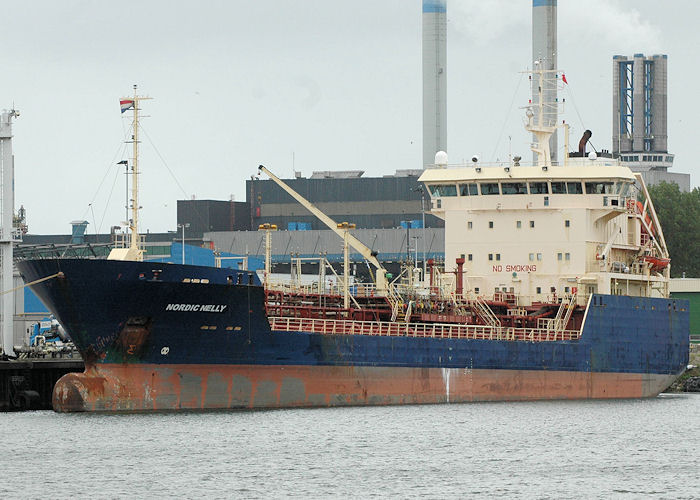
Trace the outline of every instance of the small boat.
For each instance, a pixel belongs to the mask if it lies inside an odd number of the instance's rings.
[[[670,262],[670,258],[665,258],[648,255],[641,258],[645,262],[651,264],[651,271],[660,271],[667,268]]]

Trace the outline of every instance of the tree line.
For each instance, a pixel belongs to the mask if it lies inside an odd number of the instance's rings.
[[[671,277],[682,277],[684,272],[686,277],[700,277],[700,188],[696,187],[691,192],[682,192],[677,184],[662,182],[660,184],[649,186],[648,190],[659,219],[671,258]]]

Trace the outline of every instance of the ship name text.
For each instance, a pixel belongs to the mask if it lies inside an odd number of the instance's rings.
[[[166,305],[165,310],[168,311],[191,312],[203,312],[222,313],[227,307],[227,305],[215,304],[175,304],[171,303]]]

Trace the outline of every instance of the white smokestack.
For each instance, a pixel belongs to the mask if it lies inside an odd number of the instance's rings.
[[[422,6],[423,28],[423,161],[423,167],[433,163],[437,151],[447,151],[446,142],[446,134],[447,130],[446,111],[446,0],[423,0]]]
[[[539,61],[540,69],[549,70],[557,70],[557,0],[533,0],[532,21],[532,47],[533,69],[537,68],[535,62]],[[543,90],[543,97],[546,107],[549,111],[548,116],[549,122],[544,125],[555,125],[558,120],[556,111],[557,107],[557,96],[556,79],[550,79]],[[551,160],[554,165],[557,161],[557,152],[558,144],[556,130],[550,139]],[[536,106],[539,102],[539,96],[533,91],[532,101]]]

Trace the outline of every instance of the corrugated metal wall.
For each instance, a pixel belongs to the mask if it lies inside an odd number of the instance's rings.
[[[289,262],[291,253],[315,258],[321,253],[327,253],[330,261],[342,260],[342,239],[331,230],[311,230],[309,231],[274,231],[271,237],[273,261]],[[400,229],[358,229],[351,233],[370,248],[379,253],[378,259],[387,263],[406,259],[406,250],[407,230]],[[212,232],[204,234],[204,240],[212,241],[218,250],[240,255],[248,254],[252,256],[265,257],[264,231]],[[410,239],[410,256],[412,260],[416,257],[415,246],[418,245],[418,260],[423,261],[423,236],[425,236],[425,246],[426,258],[442,259],[444,255],[444,228],[427,228],[425,229],[412,229],[408,231]],[[351,259],[357,262],[364,260],[359,254],[351,249]]]

